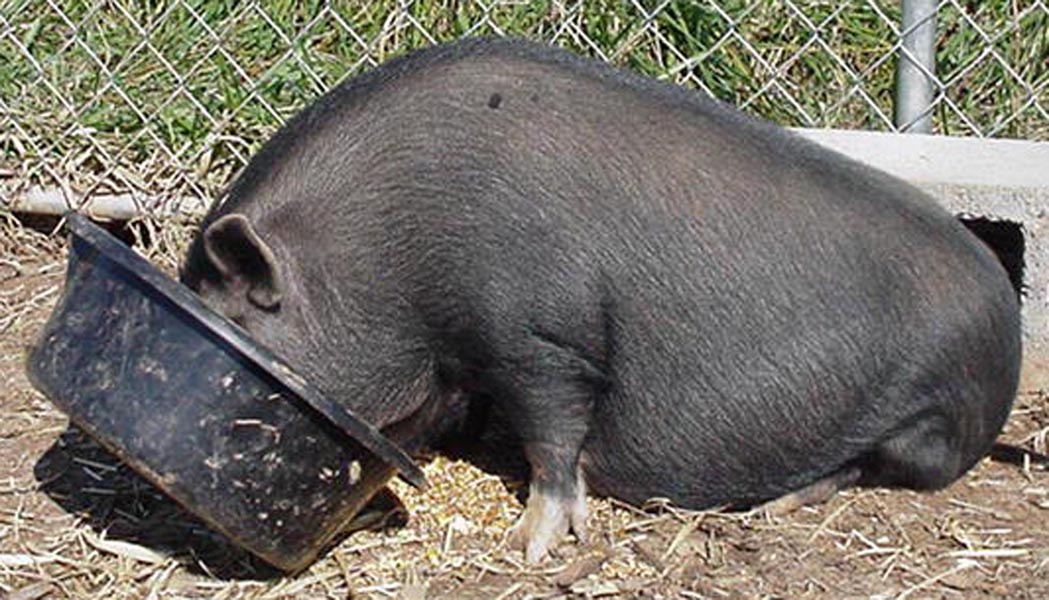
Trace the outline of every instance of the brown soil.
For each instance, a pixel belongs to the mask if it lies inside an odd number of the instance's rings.
[[[564,543],[554,558],[536,568],[524,566],[520,554],[505,547],[503,536],[522,508],[514,493],[521,482],[506,482],[463,461],[436,459],[426,469],[432,488],[422,494],[396,481],[392,487],[410,518],[375,510],[373,529],[352,533],[303,574],[282,577],[226,543],[76,431],[27,381],[22,368],[26,351],[59,295],[65,261],[57,244],[20,228],[0,227],[0,597],[27,600],[43,598],[268,598],[528,598],[581,597],[708,598],[1049,598],[1049,476],[1034,452],[1044,454],[1049,425],[1049,397],[1038,390],[1023,390],[1002,438],[1018,450],[1001,450],[948,489],[933,494],[867,489],[842,492],[825,504],[773,519],[755,514],[682,511],[654,501],[645,511],[607,500],[590,499],[592,544]]]

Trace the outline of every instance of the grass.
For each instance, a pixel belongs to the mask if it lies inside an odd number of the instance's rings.
[[[150,203],[176,196],[213,197],[265,138],[289,116],[337,82],[411,48],[470,35],[510,34],[548,41],[657,77],[700,90],[784,125],[890,130],[899,3],[886,0],[700,1],[583,2],[418,0],[260,1],[209,0],[114,2],[0,0],[0,193],[28,185],[61,186],[80,193],[116,191],[141,194]],[[939,133],[1049,139],[1049,112],[1044,108],[1049,75],[1049,11],[1033,0],[946,3],[939,13],[939,72],[946,86],[934,120]]]

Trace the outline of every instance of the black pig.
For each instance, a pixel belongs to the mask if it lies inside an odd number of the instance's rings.
[[[284,357],[319,387],[409,447],[422,448],[459,421],[476,398],[488,398],[507,416],[531,467],[530,496],[515,535],[536,562],[571,528],[583,538],[587,489],[635,503],[660,495],[686,507],[754,504],[802,490],[798,498],[856,483],[930,489],[949,485],[988,451],[1008,415],[1017,384],[1021,353],[1018,303],[1005,272],[987,247],[920,191],[699,95],[544,46],[510,40],[470,40],[411,53],[337,87],[289,122],[265,145],[206,218],[184,264],[183,282]]]

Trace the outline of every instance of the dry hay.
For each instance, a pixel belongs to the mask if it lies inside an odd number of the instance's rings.
[[[54,272],[62,269],[61,263],[55,262],[54,257],[60,254],[61,244],[56,238],[22,226],[18,219],[9,213],[0,212],[0,335],[9,336],[18,335],[27,316],[45,307],[50,307],[58,290],[57,284],[52,284],[40,290],[34,283]]]
[[[520,512],[519,481],[503,480],[461,460],[438,458],[425,467],[432,487],[423,494],[394,481],[391,496],[356,520],[359,527],[302,574],[283,577],[231,546],[75,430],[26,382],[22,368],[25,350],[57,298],[63,272],[62,241],[24,228],[8,217],[0,225],[0,324],[6,323],[0,343],[0,595],[6,599],[173,599],[398,598],[409,600],[440,598],[895,598],[1049,598],[1049,476],[1029,452],[1015,452],[1016,464],[987,460],[955,485],[935,494],[880,490],[850,490],[823,504],[777,519],[753,513],[683,511],[658,500],[641,509],[606,499],[590,499],[592,543],[584,548],[571,540],[557,549],[557,557],[534,568],[523,564],[519,553],[506,547],[504,534]],[[1049,398],[1034,390],[1021,395],[1004,437],[1023,449],[1045,453],[1049,425]],[[191,230],[137,223],[138,250],[171,273]]]

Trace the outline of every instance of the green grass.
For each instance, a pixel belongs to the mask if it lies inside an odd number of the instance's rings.
[[[55,0],[64,16],[40,0],[0,0],[0,166],[20,172],[23,183],[66,178],[81,189],[138,189],[155,193],[211,195],[282,121],[337,82],[409,49],[470,34],[507,33],[556,43],[587,54],[604,56],[624,67],[704,91],[751,112],[787,125],[888,130],[892,112],[894,22],[899,19],[897,1],[834,1],[794,0],[799,13],[783,2],[720,0],[717,5],[704,1],[670,1],[650,19],[630,3],[611,0],[576,3],[533,0],[494,5],[452,0],[345,0],[333,2],[280,0],[256,2],[230,0],[136,1]],[[1049,120],[1031,99],[1049,109],[1049,14],[1028,0],[968,2],[965,16],[951,4],[940,11],[938,71],[949,86],[935,116],[937,132],[959,135],[987,134],[1042,140],[1049,139]],[[991,36],[994,56],[984,54],[988,46],[969,18]],[[645,1],[648,10],[662,3]]]

